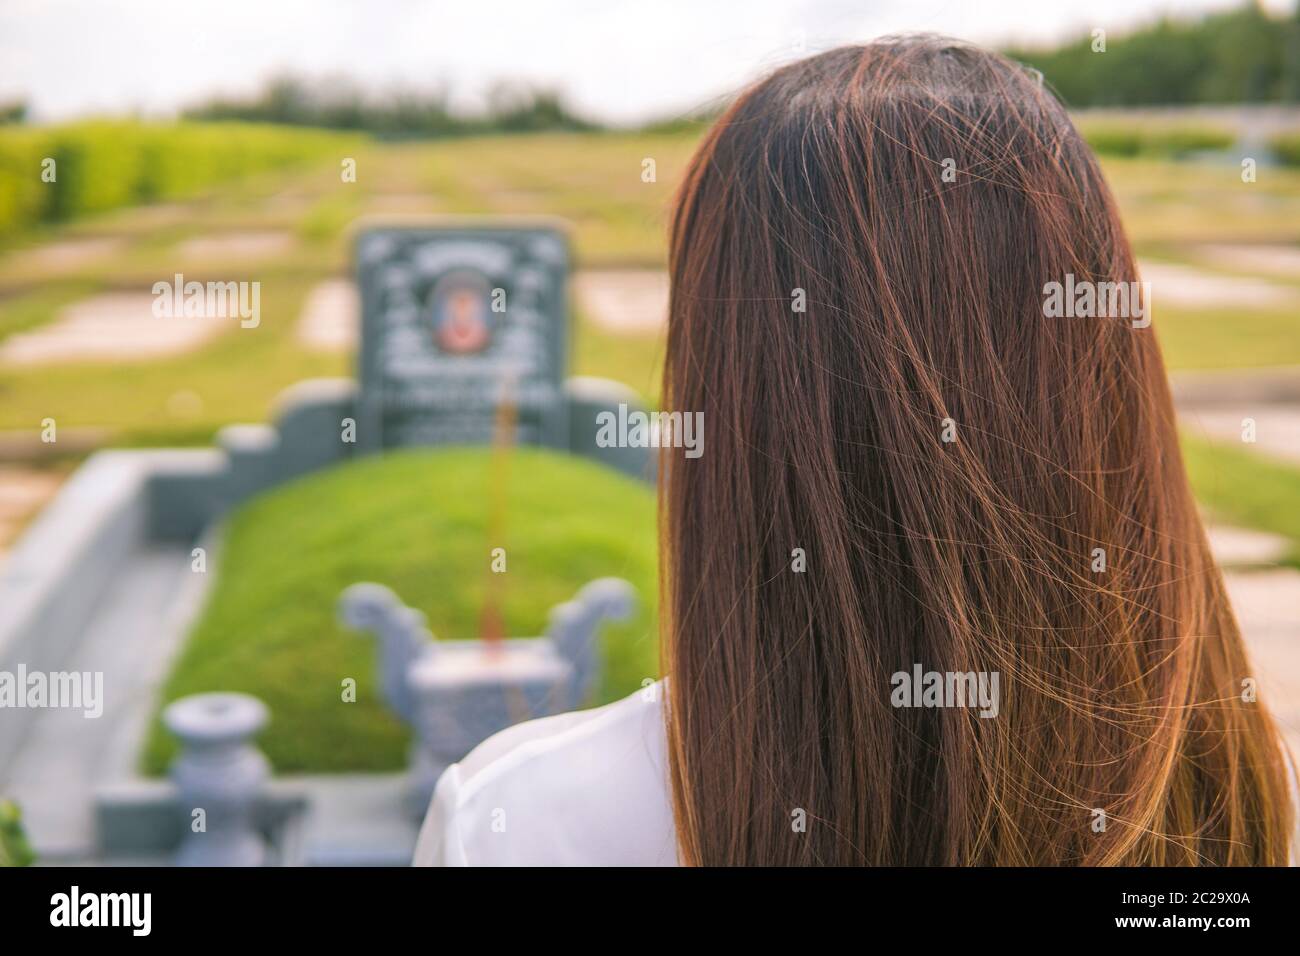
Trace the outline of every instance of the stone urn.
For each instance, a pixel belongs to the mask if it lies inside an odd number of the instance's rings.
[[[267,860],[267,846],[254,821],[255,805],[271,775],[266,757],[253,745],[252,739],[268,721],[268,709],[258,699],[241,693],[207,693],[179,699],[163,711],[164,724],[181,742],[182,752],[170,769],[185,816],[185,834],[175,859],[178,866],[262,866]]]

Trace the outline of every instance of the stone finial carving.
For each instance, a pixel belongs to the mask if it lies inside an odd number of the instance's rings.
[[[575,709],[588,700],[603,666],[597,632],[600,623],[606,619],[627,620],[636,608],[636,593],[631,584],[619,578],[607,577],[592,581],[579,590],[573,599],[554,607],[550,613],[547,634],[559,654],[573,665],[574,677],[567,699],[562,702],[562,709]]]
[[[235,693],[211,693],[189,696],[170,704],[163,713],[164,724],[180,740],[182,751],[170,770],[186,815],[186,832],[176,857],[177,866],[259,866],[265,863],[268,849],[253,820],[254,807],[269,778],[271,772],[266,758],[250,741],[267,722],[267,708],[253,696]]]
[[[414,724],[415,715],[407,673],[415,660],[435,647],[432,634],[428,630],[425,616],[418,610],[408,607],[389,588],[373,583],[358,583],[347,588],[339,598],[339,621],[348,628],[376,633],[378,640],[378,656],[381,692],[387,704],[407,723]]]

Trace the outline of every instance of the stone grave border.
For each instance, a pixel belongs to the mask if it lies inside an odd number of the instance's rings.
[[[216,567],[220,521],[231,508],[266,489],[364,454],[357,446],[340,440],[342,419],[358,417],[358,384],[350,378],[306,380],[281,393],[271,424],[229,426],[219,431],[214,449],[100,450],[83,463],[19,541],[0,574],[0,670],[65,671],[98,609],[125,569],[150,547],[168,543],[188,563],[191,547],[204,544],[210,572]],[[408,862],[416,831],[402,811],[406,775],[340,775],[274,778],[253,814],[274,837],[270,859],[281,863],[396,864]],[[136,740],[112,740],[104,774],[94,788],[96,846],[45,856],[48,861],[153,859],[179,838],[182,817],[173,781],[140,778],[134,769],[144,725],[169,662],[201,607],[201,596],[191,595],[182,600],[178,619],[159,626],[149,651],[153,673],[150,700],[123,703],[117,731]],[[653,456],[647,448],[596,446],[598,413],[642,406],[635,393],[617,381],[573,376],[564,386],[570,453],[651,483],[655,481]],[[41,712],[16,708],[0,724],[0,786],[6,785],[5,772]],[[385,832],[336,833],[336,823],[359,812],[391,817]]]

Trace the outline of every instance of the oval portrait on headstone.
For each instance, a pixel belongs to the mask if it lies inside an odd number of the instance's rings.
[[[492,335],[491,290],[488,282],[480,273],[468,271],[457,271],[446,274],[435,285],[430,296],[428,315],[435,343],[442,351],[452,354],[470,354],[480,352],[488,346]]]

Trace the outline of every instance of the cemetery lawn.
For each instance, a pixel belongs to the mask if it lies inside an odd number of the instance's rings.
[[[344,464],[269,491],[238,508],[227,521],[222,547],[207,571],[216,575],[205,607],[162,690],[163,703],[197,692],[224,690],[251,693],[267,703],[272,719],[258,741],[278,773],[395,771],[405,767],[408,731],[378,699],[374,640],[340,627],[334,610],[341,590],[361,580],[389,585],[407,603],[424,611],[438,639],[476,637],[493,546],[507,549],[503,615],[510,636],[540,635],[552,606],[566,600],[590,579],[610,575],[629,579],[641,597],[633,619],[607,625],[602,636],[607,668],[594,704],[619,699],[658,674],[656,502],[652,488],[591,462],[533,448],[518,448],[508,462],[508,512],[502,541],[488,540],[489,449],[407,450]],[[161,775],[175,755],[175,745],[156,716],[141,761],[146,774]],[[348,677],[356,680],[356,702],[344,703],[341,688]]]
[[[294,333],[302,308],[316,282],[350,275],[349,227],[357,217],[408,214],[555,216],[571,223],[576,268],[664,268],[667,221],[673,194],[704,127],[687,124],[674,131],[535,134],[402,143],[355,140],[358,181],[343,183],[334,156],[291,170],[269,170],[218,185],[190,198],[90,215],[24,235],[22,245],[106,239],[116,244],[98,257],[56,264],[0,255],[0,340],[54,321],[64,307],[94,293],[141,293],[178,271],[198,277],[250,277],[262,283],[262,323],[254,330],[232,328],[187,354],[121,362],[74,362],[46,365],[0,365],[0,428],[38,441],[40,421],[51,416],[65,429],[95,433],[105,445],[207,445],[221,425],[268,420],[278,392],[304,378],[351,374],[354,358],[344,352],[318,353],[305,348]],[[1103,155],[1102,162],[1138,256],[1191,266],[1209,276],[1231,276],[1242,270],[1198,252],[1200,243],[1300,245],[1300,170],[1271,169],[1254,184],[1242,184],[1238,167]],[[1171,370],[1300,364],[1295,308],[1290,302],[1251,308],[1161,300],[1155,305],[1155,326]],[[576,304],[572,373],[620,379],[657,406],[663,334],[602,329]],[[183,251],[188,240],[242,233],[272,233],[285,237],[285,248],[229,262],[211,251],[196,260]],[[1274,272],[1259,279],[1300,288],[1298,279]],[[642,176],[646,158],[656,160],[653,182]]]
[[[1292,550],[1284,562],[1300,569],[1300,510],[1295,505],[1300,499],[1300,469],[1274,458],[1246,450],[1238,443],[1211,441],[1183,432],[1180,441],[1191,484],[1197,500],[1214,520],[1272,533],[1290,540]]]

